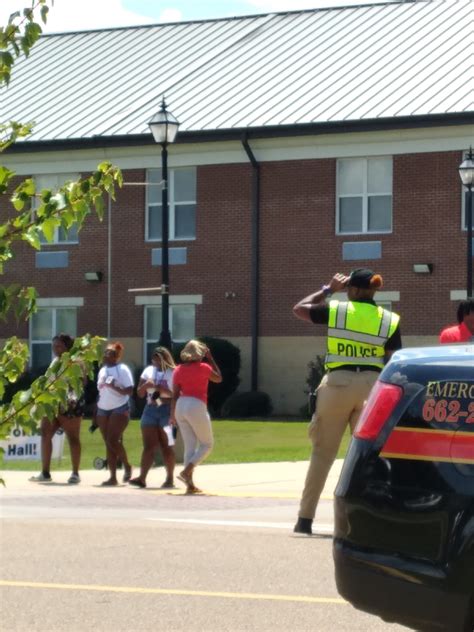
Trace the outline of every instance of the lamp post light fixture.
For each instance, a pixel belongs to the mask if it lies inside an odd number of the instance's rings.
[[[473,250],[472,246],[473,232],[473,220],[472,197],[472,192],[474,184],[474,158],[471,146],[469,152],[459,167],[459,172],[462,183],[467,190],[466,203],[466,207],[467,245],[467,298],[473,298]]]
[[[172,343],[169,325],[169,215],[168,192],[168,152],[167,148],[169,144],[174,142],[179,128],[179,122],[167,109],[164,97],[163,97],[160,109],[151,120],[148,124],[153,135],[155,142],[161,144],[162,184],[162,262],[161,260],[162,274],[161,294],[162,300],[162,329],[160,334],[159,345],[167,348],[171,351]]]

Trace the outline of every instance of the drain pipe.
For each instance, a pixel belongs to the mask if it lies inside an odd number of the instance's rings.
[[[260,166],[256,159],[248,142],[247,135],[244,134],[241,142],[253,169],[252,178],[251,211],[251,391],[258,391],[258,371],[259,359],[258,355],[259,329],[259,267],[260,255],[259,251],[260,197]]]

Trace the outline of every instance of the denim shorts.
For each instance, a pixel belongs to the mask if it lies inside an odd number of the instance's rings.
[[[107,417],[113,414],[119,414],[128,413],[130,409],[130,406],[128,402],[118,407],[108,410],[102,409],[98,407],[97,410],[97,416],[107,416]]]
[[[159,406],[151,405],[147,404],[144,409],[141,418],[141,427],[159,427],[163,428],[169,424],[170,410],[170,403],[163,403]]]

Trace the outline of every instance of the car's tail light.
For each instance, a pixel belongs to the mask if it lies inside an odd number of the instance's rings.
[[[397,404],[400,400],[403,394],[403,390],[400,386],[377,381],[374,386],[363,409],[353,436],[363,439],[372,440],[376,438]]]

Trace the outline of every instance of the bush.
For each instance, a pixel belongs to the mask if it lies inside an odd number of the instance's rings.
[[[16,382],[7,384],[3,398],[0,403],[10,403],[14,395],[20,391],[25,391],[29,389],[34,380],[43,375],[48,367],[41,367],[43,368],[29,369],[24,372],[20,378]],[[88,378],[84,386],[85,409],[84,414],[85,417],[90,416],[93,414],[98,396],[98,392],[96,382],[99,368],[97,364],[94,369],[94,379]]]
[[[130,398],[131,402],[131,417],[141,417],[144,408],[146,403],[146,398],[140,398],[137,393],[137,388],[139,383],[140,377],[145,367],[135,366],[137,367],[130,367],[131,369],[134,381],[134,388],[133,393]]]
[[[243,418],[254,417],[265,418],[271,415],[273,408],[270,396],[266,393],[258,391],[253,391],[249,392],[235,393],[227,399],[222,408],[222,415],[226,418]]]
[[[306,380],[307,387],[304,391],[308,396],[310,392],[314,392],[319,385],[322,379],[326,372],[325,365],[325,358],[322,356],[316,356],[315,360],[310,361],[307,366],[308,368],[308,372]]]
[[[315,392],[321,381],[326,371],[324,364],[326,359],[322,356],[316,356],[315,360],[310,361],[307,366],[308,368],[308,373],[306,379],[307,388],[303,389],[307,397],[307,404],[301,407],[300,413],[309,418],[312,414],[309,409],[309,398],[310,394]]]
[[[38,372],[40,371],[26,370],[16,382],[7,383],[3,397],[0,401],[0,403],[5,404],[10,403],[14,395],[19,391],[24,391],[29,389],[33,381],[45,371]]]
[[[208,396],[208,405],[211,415],[215,416],[219,416],[224,403],[236,390],[240,382],[239,374],[241,365],[240,349],[227,340],[219,338],[200,336],[197,339],[205,343],[209,348],[215,360],[221,371],[224,380],[220,384],[213,383],[209,383]],[[173,356],[178,364],[180,361],[180,352],[185,344],[175,344],[173,350]]]

